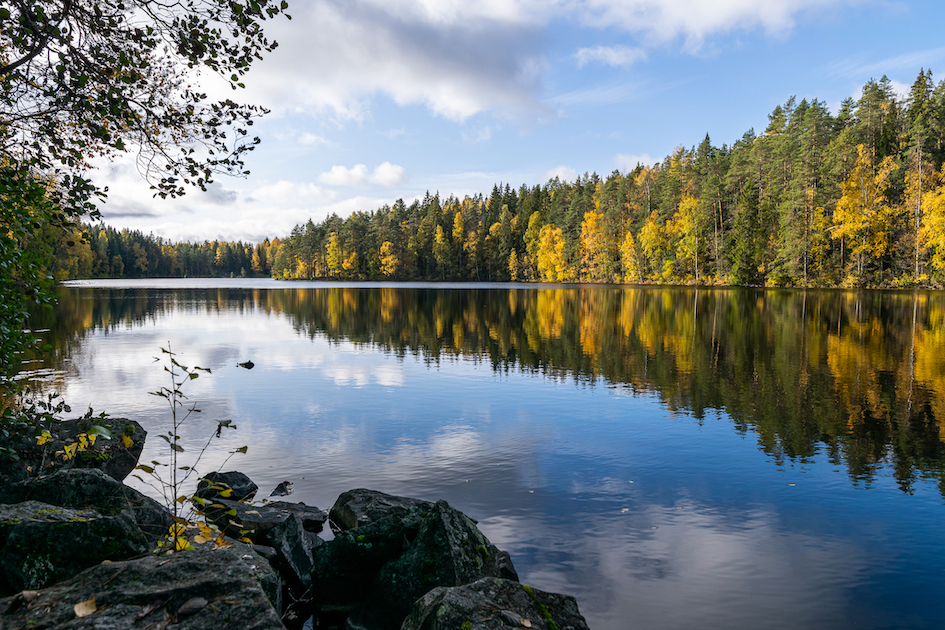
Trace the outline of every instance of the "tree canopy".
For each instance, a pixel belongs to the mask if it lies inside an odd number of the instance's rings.
[[[158,196],[182,196],[189,185],[204,189],[217,174],[246,175],[242,156],[260,141],[247,130],[264,109],[227,99],[213,100],[199,88],[199,71],[217,72],[236,90],[254,61],[277,46],[263,32],[263,22],[286,12],[287,2],[276,0],[11,0],[0,3],[0,217],[5,228],[0,238],[0,374],[9,379],[18,366],[17,355],[23,345],[24,299],[42,295],[48,279],[49,252],[27,246],[29,239],[47,225],[66,229],[70,243],[76,219],[86,214],[96,219],[95,200],[106,192],[95,188],[88,177],[92,159],[136,151],[138,168]]]

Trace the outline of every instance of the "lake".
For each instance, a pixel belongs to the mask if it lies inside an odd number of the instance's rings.
[[[167,385],[160,348],[170,346],[183,364],[212,370],[183,389],[202,412],[189,419],[181,433],[187,456],[199,450],[224,418],[239,426],[212,443],[201,469],[221,466],[229,450],[249,446],[224,465],[252,476],[264,497],[279,481],[292,481],[295,499],[327,509],[342,491],[361,486],[430,500],[445,499],[472,517],[495,544],[510,553],[524,583],[573,595],[594,630],[945,628],[945,293],[812,291],[490,284],[351,284],[199,279],[77,282],[62,287],[58,309],[37,315],[32,323],[48,344],[47,352],[26,365],[37,386],[60,390],[76,415],[89,408],[139,420],[151,434],[142,461],[167,461],[167,448],[154,434],[168,431],[169,412],[163,400],[147,393]],[[251,359],[253,370],[236,367]]]

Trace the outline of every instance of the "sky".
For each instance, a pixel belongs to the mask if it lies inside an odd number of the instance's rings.
[[[245,161],[251,174],[245,178],[220,177],[205,193],[196,189],[175,200],[155,199],[128,154],[98,168],[92,178],[109,189],[107,201],[100,206],[105,224],[135,229],[174,241],[239,240],[251,242],[286,236],[295,225],[379,208],[400,198],[408,202],[429,192],[445,196],[488,195],[496,183],[533,186],[555,177],[570,181],[585,173],[627,172],[637,165],[659,162],[679,146],[692,148],[709,135],[714,145],[732,144],[751,128],[763,132],[770,112],[791,97],[822,100],[834,113],[845,98],[857,98],[865,81],[887,76],[900,94],[906,94],[921,68],[931,69],[936,83],[945,78],[945,2],[933,0],[290,0],[290,20],[279,18],[265,24],[280,46],[252,68],[239,94],[223,87],[219,78],[205,74],[200,79],[208,93],[264,106],[271,112],[251,128],[263,142]]]

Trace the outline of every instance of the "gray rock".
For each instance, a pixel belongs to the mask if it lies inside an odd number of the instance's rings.
[[[372,490],[361,488],[348,491],[340,495],[330,510],[329,514],[332,524],[342,531],[356,528],[373,522],[381,518],[395,514],[404,514],[409,508],[419,505],[431,505],[429,502],[411,498],[395,496]]]
[[[286,496],[292,494],[292,483],[289,481],[284,481],[277,485],[275,489],[270,493],[270,497]]]
[[[71,579],[35,593],[23,593],[0,600],[0,628],[34,627],[79,630],[114,630],[128,628],[162,628],[171,625],[178,630],[278,630],[284,628],[264,589],[264,584],[278,584],[278,578],[266,561],[243,545],[226,549],[206,550],[200,549],[169,555],[151,555],[135,560],[103,564],[90,568]],[[95,611],[87,616],[77,617],[73,606],[94,598]]]
[[[301,518],[295,513],[290,513],[286,519],[268,531],[267,536],[269,543],[276,552],[275,566],[295,590],[305,590],[312,586],[313,550],[325,542],[315,534],[304,529]]]
[[[27,501],[13,505],[0,505],[0,568],[8,585],[15,590],[34,590],[73,576],[85,569],[106,560],[118,560],[130,558],[147,552],[150,546],[128,509],[113,515],[103,515],[94,510],[65,508],[35,501]]]
[[[39,427],[37,431],[48,430],[52,437],[45,445],[37,445],[36,435],[22,435],[17,438],[0,437],[0,444],[16,451],[18,459],[5,459],[0,462],[0,478],[10,483],[63,469],[82,468],[99,469],[120,482],[135,468],[143,448],[147,433],[137,422],[123,418],[94,417],[47,423]],[[62,451],[65,445],[77,441],[77,436],[88,431],[95,425],[104,426],[112,434],[110,439],[99,436],[94,443],[68,460],[55,456],[56,451]],[[122,435],[129,438],[130,446],[125,445]]]
[[[327,541],[313,552],[314,567],[313,578],[317,604],[323,612],[347,614],[356,608],[367,596],[379,572],[387,563],[397,559],[408,549],[418,534],[422,521],[433,509],[433,504],[423,503],[410,508],[404,514],[393,514],[353,530],[340,532],[331,540]]]
[[[415,602],[410,613],[401,626],[401,630],[502,630],[512,627],[529,627],[536,630],[588,630],[587,623],[579,611],[576,600],[570,596],[544,592],[514,581],[489,577],[463,586],[434,588]]]
[[[140,528],[152,543],[164,538],[173,522],[169,510],[152,499],[116,480],[102,471],[94,469],[65,469],[46,475],[0,486],[0,503],[17,503],[29,500],[37,500],[56,506],[70,508],[92,508],[105,515],[115,515],[129,508]]]
[[[220,498],[227,498],[234,501],[251,501],[259,487],[246,475],[238,471],[222,472],[210,472],[199,480],[195,496],[205,500]],[[220,492],[226,489],[232,490],[229,497],[220,497]]]
[[[263,505],[255,505],[224,499],[217,499],[203,507],[207,518],[216,525],[227,535],[238,539],[245,536],[257,544],[270,545],[267,536],[269,531],[286,520],[292,513],[300,519],[304,530],[315,533],[320,532],[328,516],[323,510],[313,506],[307,506],[301,503],[273,502]],[[226,512],[236,511],[235,515]]]
[[[498,577],[509,571],[502,566],[509,561],[507,554],[501,557],[499,551],[478,529],[473,521],[444,501],[439,501],[424,517],[414,540],[401,556],[385,565],[378,573],[367,596],[350,615],[347,621],[349,628],[397,630],[409,612],[414,602],[433,588],[440,586],[457,586],[470,583],[484,577]]]

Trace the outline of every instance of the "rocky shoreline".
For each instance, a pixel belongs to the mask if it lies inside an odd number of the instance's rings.
[[[28,439],[12,444],[21,456],[0,466],[0,630],[23,628],[247,629],[344,628],[351,630],[495,630],[505,628],[580,630],[588,628],[573,597],[546,592],[521,584],[509,554],[496,548],[478,529],[474,521],[444,501],[429,502],[360,488],[343,493],[327,513],[319,508],[281,500],[252,501],[258,488],[247,476],[237,472],[207,475],[194,495],[204,503],[204,517],[214,533],[189,535],[193,548],[169,554],[158,547],[174,523],[168,509],[121,482],[135,467],[146,434],[137,423],[116,419],[111,429],[126,440],[99,440],[80,461],[60,462]],[[56,440],[67,443],[85,429],[80,421],[55,425]],[[327,541],[318,535],[328,523],[335,536]]]

